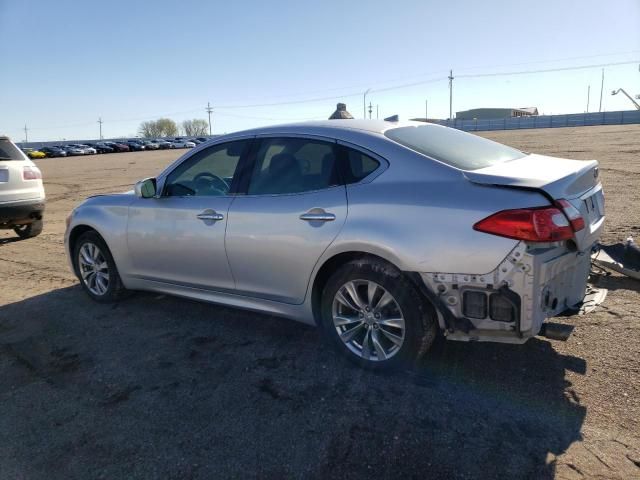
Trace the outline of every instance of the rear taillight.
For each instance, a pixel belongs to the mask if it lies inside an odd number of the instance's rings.
[[[478,222],[473,226],[475,230],[509,238],[533,242],[551,242],[572,239],[574,232],[565,214],[556,207],[544,207],[542,208],[516,209],[500,211]]]
[[[571,226],[575,232],[582,230],[585,226],[585,222],[578,209],[575,207],[568,201],[564,199],[561,199],[556,201],[557,206],[562,209],[562,210],[570,221]]]
[[[31,166],[24,166],[23,171],[23,180],[37,180],[42,178],[42,176],[41,172],[37,167]]]

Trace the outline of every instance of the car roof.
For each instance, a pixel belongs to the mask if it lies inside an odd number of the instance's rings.
[[[340,132],[347,133],[350,131],[356,131],[367,134],[379,135],[390,129],[405,126],[414,126],[437,125],[421,122],[392,122],[384,120],[352,119],[339,119],[335,120],[314,121],[289,123],[264,127],[260,127],[244,131],[236,132],[231,135],[255,135],[277,133],[289,133],[329,135],[333,135],[340,136]]]

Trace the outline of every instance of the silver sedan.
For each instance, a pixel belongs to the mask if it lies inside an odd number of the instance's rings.
[[[90,197],[70,214],[64,242],[72,268],[88,295],[98,302],[115,301],[132,289],[161,292],[288,317],[320,327],[331,344],[350,358],[366,367],[395,367],[413,361],[429,348],[439,330],[450,340],[520,343],[544,331],[544,320],[581,303],[585,294],[591,250],[598,239],[604,223],[604,200],[596,161],[576,161],[526,153],[467,133],[432,124],[349,120],[337,120],[262,128],[219,137],[188,152],[156,177],[139,181],[132,192]]]

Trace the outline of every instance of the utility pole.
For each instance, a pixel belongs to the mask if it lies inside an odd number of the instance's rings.
[[[379,106],[377,103],[376,108],[376,119],[379,119]]]
[[[370,100],[369,107],[369,119],[373,118],[372,117],[372,104]]]
[[[368,93],[369,93],[371,89],[370,88],[366,90],[363,95],[363,118],[366,119],[366,97]]]
[[[453,119],[452,112],[452,97],[453,83],[452,83],[454,78],[452,72],[452,70],[450,70],[450,74],[448,78],[449,80],[450,100],[450,109],[449,120],[451,120]]]
[[[213,110],[214,109],[210,106],[210,102],[208,102],[207,105],[206,111],[208,114],[209,132],[209,136],[213,135],[212,134],[212,133],[211,114]]]
[[[588,87],[587,102],[586,113],[589,113],[589,109],[590,95],[590,84]]]
[[[24,127],[25,137],[25,143],[28,143],[28,129],[26,123]]]
[[[602,70],[601,88],[600,97],[599,112],[603,111],[602,110],[602,102],[603,94],[604,76],[604,67]]]
[[[98,124],[99,122],[99,139],[101,140],[103,139],[102,130],[102,126],[103,122],[100,116],[97,122]]]
[[[425,100],[425,124],[428,120],[428,100]]]

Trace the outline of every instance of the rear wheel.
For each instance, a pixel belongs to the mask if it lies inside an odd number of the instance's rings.
[[[15,233],[21,238],[23,239],[35,237],[41,233],[43,229],[43,220],[41,219],[33,222],[29,224],[16,226],[13,228]]]
[[[322,327],[330,342],[343,354],[356,363],[366,368],[379,369],[399,368],[410,366],[432,345],[437,333],[437,323],[418,291],[397,268],[378,259],[363,259],[346,263],[330,277],[324,289],[321,302]]]
[[[104,303],[114,302],[125,296],[127,292],[122,283],[114,260],[106,244],[100,235],[94,231],[90,231],[81,235],[74,246],[73,259],[75,268],[83,288],[90,297],[96,301]]]

